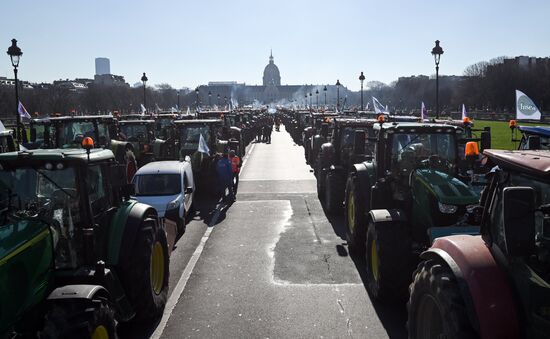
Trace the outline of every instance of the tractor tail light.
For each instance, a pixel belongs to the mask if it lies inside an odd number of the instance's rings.
[[[479,154],[479,150],[477,142],[476,142],[470,141],[472,142],[467,142],[465,146],[465,156],[468,157],[477,157]]]

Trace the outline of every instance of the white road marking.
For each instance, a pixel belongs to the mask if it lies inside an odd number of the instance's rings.
[[[175,307],[181,296],[193,271],[195,266],[199,259],[204,249],[205,245],[211,234],[222,210],[227,207],[225,204],[220,204],[216,207],[216,211],[200,241],[192,256],[182,274],[177,284],[166,303],[162,318],[150,338],[155,339],[160,339]],[[241,173],[255,145],[253,144],[244,159],[241,168]]]

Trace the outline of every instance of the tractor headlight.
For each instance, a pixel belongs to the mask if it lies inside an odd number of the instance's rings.
[[[171,202],[167,204],[166,209],[166,210],[170,210],[175,209],[178,207],[179,207],[180,202],[176,199],[177,200],[171,201]]]
[[[448,214],[453,214],[458,210],[458,206],[445,204],[438,202],[438,206],[441,213]]]

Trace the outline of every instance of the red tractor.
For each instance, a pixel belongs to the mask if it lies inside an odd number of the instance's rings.
[[[483,152],[495,166],[488,176],[489,181],[481,196],[480,205],[476,207],[480,228],[480,236],[456,235],[438,238],[429,249],[420,255],[422,259],[413,276],[408,305],[408,324],[409,338],[550,338],[550,150],[525,150],[517,151],[487,150]]]

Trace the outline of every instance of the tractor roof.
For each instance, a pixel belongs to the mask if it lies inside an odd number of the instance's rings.
[[[89,115],[87,116],[70,116],[50,117],[49,120],[52,121],[82,121],[99,120],[103,120],[114,121],[115,117],[111,115]]]
[[[335,117],[334,119],[334,123],[341,126],[371,126],[376,123],[379,121],[377,119],[356,117],[357,118],[351,117]]]
[[[546,137],[550,137],[550,126],[519,126],[520,131],[521,131],[526,134],[538,135],[541,136]]]
[[[0,131],[0,136],[12,136],[14,134],[12,130],[4,130]]]
[[[546,180],[550,180],[550,150],[516,150],[512,151],[502,150],[496,150],[490,149],[482,152],[494,163],[505,169],[508,169],[531,175],[536,177],[540,177]]]
[[[156,122],[153,120],[122,120],[118,123],[123,125],[126,124],[153,124]]]
[[[383,123],[380,127],[380,125],[374,125],[379,127],[384,130],[393,130],[399,132],[403,131],[408,132],[411,130],[416,130],[424,132],[432,131],[441,132],[445,129],[449,131],[454,131],[458,128],[455,126],[444,124],[429,123],[409,122],[391,122],[387,123]]]
[[[56,161],[73,160],[88,162],[88,156],[86,150],[82,149],[35,149],[37,150],[32,150],[12,152],[4,153],[0,154],[0,161],[11,161],[27,159],[50,161]],[[89,162],[93,162],[114,159],[114,156],[111,150],[98,148],[90,150]]]
[[[218,123],[221,124],[222,122],[222,120],[218,119],[196,119],[194,120],[178,120],[174,121],[174,123],[179,124],[214,124]]]

